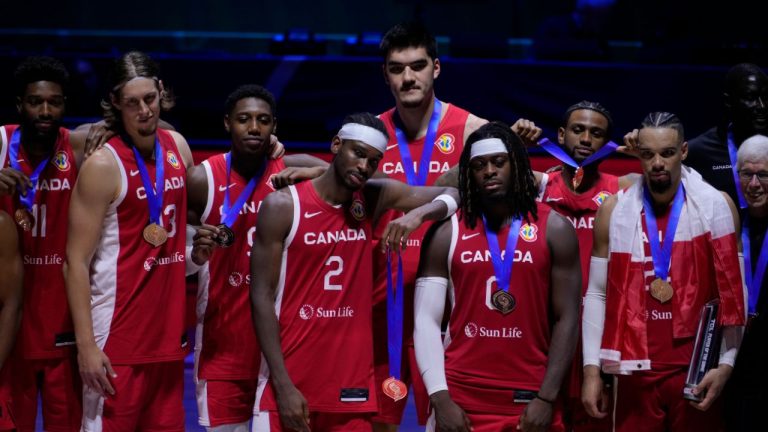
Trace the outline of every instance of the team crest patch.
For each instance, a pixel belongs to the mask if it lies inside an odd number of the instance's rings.
[[[52,163],[61,171],[67,171],[70,167],[70,163],[68,159],[67,154],[63,151],[59,151],[53,156]]]
[[[442,153],[447,154],[451,154],[455,149],[455,138],[452,134],[448,133],[444,133],[435,141],[435,145]]]
[[[170,165],[175,169],[179,169],[180,165],[178,160],[175,154],[171,151],[167,151],[167,160]]]
[[[598,192],[592,199],[598,206],[602,205],[602,204],[607,198],[611,196],[611,194],[605,191]]]
[[[363,203],[359,199],[355,199],[350,207],[350,212],[355,219],[361,221],[366,217],[365,209]]]
[[[520,231],[520,236],[524,241],[529,242],[533,242],[537,240],[537,236],[538,228],[536,224],[532,224],[526,223],[521,226]]]

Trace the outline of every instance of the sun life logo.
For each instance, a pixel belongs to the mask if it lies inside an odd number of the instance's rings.
[[[314,309],[311,305],[305,304],[299,309],[299,314],[300,318],[304,320],[308,320],[312,318],[314,315]]]
[[[243,280],[242,274],[238,272],[233,272],[228,276],[228,281],[231,286],[236,287],[240,286],[242,284]]]
[[[467,324],[466,323],[464,330],[465,335],[470,338],[473,338],[477,336],[478,332],[478,327],[475,323],[471,322]]]
[[[149,271],[157,264],[157,260],[153,257],[148,257],[145,261],[143,265],[145,271]]]

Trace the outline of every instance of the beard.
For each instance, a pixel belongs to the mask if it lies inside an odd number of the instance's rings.
[[[671,178],[667,178],[669,179],[659,181],[651,180],[648,181],[648,185],[652,192],[657,193],[663,193],[667,191],[671,188],[672,184]]]

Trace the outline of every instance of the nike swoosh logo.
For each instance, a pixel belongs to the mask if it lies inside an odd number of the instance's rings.
[[[228,186],[224,186],[220,185],[218,188],[219,191],[225,191],[230,188],[234,186],[234,184],[229,184]]]
[[[392,144],[394,145],[387,146],[386,149],[387,150],[391,149],[398,146],[398,144]]]
[[[135,176],[139,174],[139,171],[137,170],[130,170],[130,176]]]
[[[318,211],[313,213],[305,212],[304,216],[306,217],[304,218],[311,218],[318,215],[322,213],[322,211]]]
[[[467,235],[467,234],[462,235],[462,240],[466,240],[474,237],[479,235],[481,233],[473,233],[475,234],[471,234]]]
[[[554,198],[548,197],[546,198],[546,202],[554,202],[561,201],[563,199],[562,197],[558,198]]]

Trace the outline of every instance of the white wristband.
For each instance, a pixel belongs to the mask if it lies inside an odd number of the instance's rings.
[[[450,195],[446,194],[442,194],[434,198],[432,202],[441,201],[445,203],[447,207],[448,211],[443,219],[450,217],[457,211],[458,205],[455,199]]]

